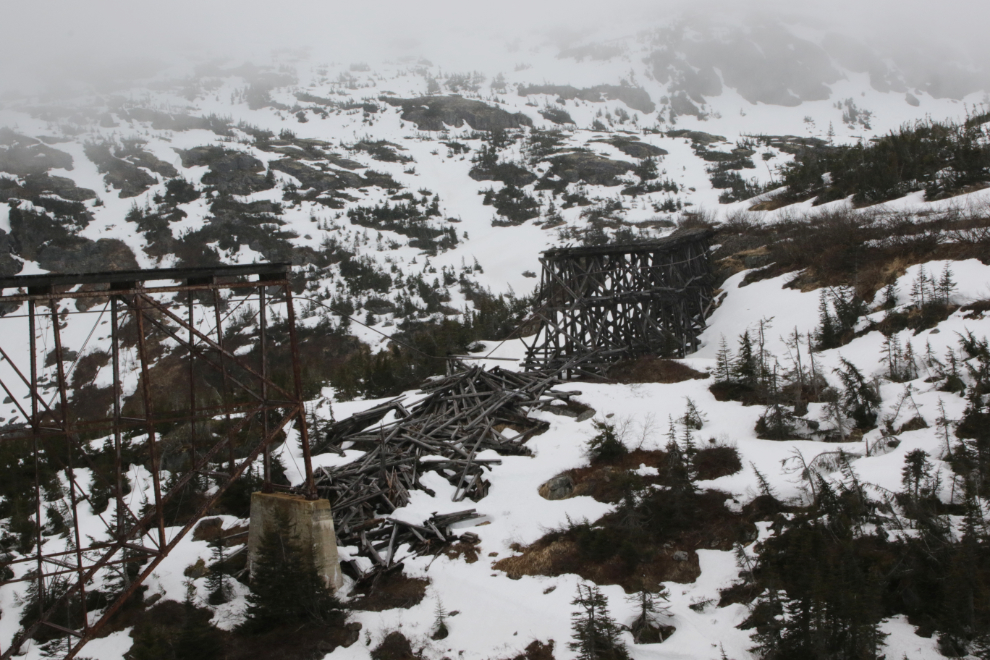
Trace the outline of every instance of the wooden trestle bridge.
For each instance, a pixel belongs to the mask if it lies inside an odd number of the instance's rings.
[[[452,357],[448,377],[424,384],[425,397],[407,409],[400,398],[333,424],[313,445],[320,451],[365,450],[364,457],[343,466],[312,471],[303,400],[288,264],[0,278],[0,295],[2,303],[21,310],[2,318],[5,325],[20,317],[22,331],[0,335],[0,386],[19,410],[21,422],[0,428],[0,443],[17,443],[34,475],[29,505],[36,520],[32,549],[11,561],[0,561],[0,587],[17,582],[32,582],[42,608],[0,655],[8,660],[31,638],[65,637],[65,658],[71,658],[94,636],[236,479],[261,457],[264,490],[273,490],[268,449],[291,423],[299,433],[303,455],[303,481],[293,490],[310,498],[325,497],[331,501],[337,537],[372,561],[372,570],[349,566],[353,579],[372,579],[401,565],[400,546],[427,552],[454,540],[478,541],[470,531],[458,536],[451,526],[478,517],[473,508],[414,522],[393,516],[427,472],[437,472],[451,483],[454,501],[483,499],[489,486],[484,474],[500,461],[478,453],[526,454],[525,440],[548,427],[527,414],[580,393],[555,389],[568,377],[602,374],[613,362],[646,353],[680,358],[695,349],[713,299],[708,230],[694,230],[651,242],[548,250],[542,255],[543,281],[534,316],[540,327],[529,343],[524,372],[482,369]],[[108,411],[81,411],[69,396],[71,364],[61,336],[67,314],[98,314],[95,324],[108,323],[111,404]],[[184,359],[189,381],[184,392],[171,393],[185,404],[155,408],[152,335],[156,346],[167,340]],[[60,473],[67,501],[68,542],[54,543],[42,533],[46,495],[41,462]],[[272,380],[267,359],[269,309],[275,304],[285,309],[293,377],[290,385]],[[225,349],[224,321],[239,304],[253,311],[258,351],[246,354]],[[190,521],[172,527],[163,512],[191,480],[208,478],[214,485]],[[190,429],[182,449],[189,454],[167,485],[161,482],[161,435],[181,423]],[[138,566],[112,599],[93,613],[87,596],[100,572],[130,564]],[[105,529],[94,538],[80,528],[80,509],[96,486],[109,493],[112,514],[99,516]],[[150,500],[136,510],[127,495],[127,464],[145,465],[153,483]],[[124,352],[140,373],[136,406],[124,411]],[[220,397],[197,390],[196,373],[205,369],[219,373]],[[94,460],[91,440],[110,437],[113,459]],[[84,300],[86,312],[74,312],[61,304],[67,299]],[[223,433],[196,432],[216,419]],[[39,380],[39,361],[49,368],[48,378]],[[80,484],[80,470],[87,470],[88,488]]]

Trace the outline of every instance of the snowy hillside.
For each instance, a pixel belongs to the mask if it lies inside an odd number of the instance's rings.
[[[294,265],[309,399],[319,427],[406,393],[406,406],[420,398],[416,384],[442,370],[442,360],[400,353],[393,336],[431,356],[467,353],[466,363],[520,369],[526,346],[512,333],[530,310],[543,251],[553,246],[630,242],[703,225],[712,227],[718,301],[696,352],[672,366],[657,359],[598,382],[567,383],[574,409],[534,411],[550,428],[526,442],[531,456],[505,456],[488,472],[489,494],[472,505],[482,517],[460,527],[481,539],[431,555],[400,547],[402,571],[371,593],[350,574],[340,596],[353,639],[299,652],[325,658],[572,658],[572,602],[580,584],[598,583],[632,658],[724,658],[783,657],[804,620],[858,622],[836,657],[938,658],[951,653],[984,658],[990,645],[990,577],[986,545],[990,306],[990,171],[955,161],[933,174],[892,182],[879,200],[814,167],[859,153],[914,121],[952,122],[977,153],[986,146],[986,85],[951,63],[939,75],[853,40],[776,23],[735,30],[693,24],[580,43],[519,46],[483,58],[489,68],[420,59],[350,62],[282,52],[264,60],[177,65],[115,89],[81,88],[66,98],[11,94],[0,100],[0,275],[289,261]],[[156,605],[187,600],[206,612],[239,657],[252,642],[231,641],[245,616],[249,586],[228,576],[229,602],[210,604],[209,541],[190,537],[156,570],[143,597],[147,608],[83,650],[93,660],[165,658],[151,647]],[[827,528],[839,549],[819,562],[871,557],[862,575],[815,572],[814,592],[838,612],[808,614],[783,541]],[[64,339],[69,369],[93,355],[92,385],[72,379],[71,395],[97,406],[108,386],[106,332],[91,333],[93,316],[66,302]],[[413,523],[465,509],[447,480],[432,472],[393,517]],[[958,603],[959,572],[924,573],[939,589],[899,568],[935,537],[932,563],[963,566],[953,553],[973,546],[970,610]],[[0,503],[0,562],[20,556],[35,522],[6,490]],[[0,587],[0,650],[6,650],[32,605],[25,582]],[[667,593],[651,625],[660,639],[635,641],[637,607],[627,594]],[[22,309],[7,305],[4,344],[16,364],[28,331]],[[298,433],[291,430],[276,452],[289,483],[301,480]],[[149,499],[150,472],[134,463],[128,497],[135,508]],[[874,600],[857,610],[822,585],[844,580]],[[589,455],[589,442],[608,430],[624,447],[611,459]],[[365,453],[347,447],[313,457],[317,467],[348,465]],[[115,505],[100,513],[83,504],[85,532],[98,538]],[[25,419],[9,397],[0,408],[0,423],[13,429]],[[43,524],[48,549],[71,547],[51,520]],[[59,652],[50,640],[25,646],[31,660]],[[782,188],[799,164],[808,171],[806,189]],[[247,520],[223,510],[223,529],[242,529]],[[54,396],[54,360],[47,360],[42,379]],[[358,547],[342,547],[342,558],[363,566]],[[138,388],[137,370],[125,376],[125,398]],[[3,362],[0,377],[13,381],[12,366]]]

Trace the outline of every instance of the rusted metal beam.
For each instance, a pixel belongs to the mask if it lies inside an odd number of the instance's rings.
[[[29,440],[34,460],[35,548],[31,554],[8,563],[33,562],[36,566],[35,574],[10,581],[37,580],[38,594],[46,596],[50,582],[72,576],[68,588],[37,620],[26,627],[0,655],[1,660],[9,660],[42,625],[78,638],[65,657],[72,658],[99,630],[236,479],[261,457],[266,467],[266,483],[271,490],[268,447],[289,424],[296,423],[307,464],[307,480],[298,491],[315,497],[297,342],[287,264],[265,264],[247,267],[192,269],[167,269],[106,274],[0,278],[0,289],[18,287],[27,291],[0,297],[3,302],[28,301],[30,367],[26,375],[0,346],[0,357],[8,362],[29,393],[30,406],[22,405],[11,386],[0,380],[1,386],[29,422],[25,428],[0,433],[0,441]],[[72,411],[61,334],[62,311],[57,306],[62,299],[108,299],[110,310],[111,409],[109,418],[83,419]],[[155,374],[151,335],[156,330],[187,348],[188,411],[157,411],[152,393]],[[42,530],[42,460],[67,476],[70,533],[75,547],[60,552],[45,552]],[[138,517],[124,500],[124,434],[138,427],[147,433],[139,448],[152,466],[153,500],[150,510]],[[285,292],[294,383],[286,389],[271,381],[268,362],[268,311],[278,295],[268,298],[271,287]],[[261,350],[260,366],[230,352],[224,345],[224,319],[253,297],[252,292],[258,292]],[[96,482],[110,489],[115,511],[111,522],[100,516],[107,528],[104,540],[87,542],[80,527],[78,509],[90,497],[76,480],[76,469],[88,462]],[[145,564],[135,579],[129,580],[125,569],[125,590],[91,626],[85,606],[86,592],[98,573],[110,566],[124,566],[134,563]],[[133,315],[141,383],[137,396],[143,404],[144,415],[123,416],[121,311]],[[164,509],[191,481],[205,474],[221,475],[217,487],[184,526],[170,538],[166,533]],[[177,422],[190,424],[188,468],[165,488],[161,479],[160,425]],[[58,405],[47,402],[38,377],[38,305],[48,305],[54,343],[54,376]],[[218,366],[225,380],[222,405],[200,405],[197,389],[197,366]],[[95,434],[106,429],[112,439],[112,471],[96,466],[79,433]],[[213,293],[215,327],[205,334],[196,328],[195,292]],[[220,415],[227,419],[226,432],[207,448],[198,425]],[[81,620],[65,628],[51,618],[69,603],[82,603]],[[253,391],[228,372],[233,366],[260,382],[260,396],[254,403],[237,400]],[[221,290],[249,292],[226,316],[218,309]],[[180,316],[155,296],[179,292],[184,309]],[[59,291],[76,283],[100,287],[97,291]],[[227,474],[211,469],[226,448]],[[183,282],[174,286],[146,287],[143,283],[158,280]],[[248,452],[241,460],[233,452],[237,443]],[[261,437],[250,425],[261,416]],[[254,282],[222,280],[257,275]]]

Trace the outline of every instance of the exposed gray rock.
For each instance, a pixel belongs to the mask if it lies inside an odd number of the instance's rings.
[[[72,241],[57,245],[43,246],[37,253],[37,260],[40,266],[46,270],[59,273],[78,273],[138,269],[139,265],[131,249],[120,239],[100,239],[95,242],[81,237],[74,237]]]
[[[80,202],[96,198],[96,193],[90,189],[80,188],[76,186],[74,181],[64,177],[52,176],[46,173],[30,174],[23,177],[24,183],[20,186],[16,181],[0,176],[0,201],[7,201],[11,199],[23,199],[31,201],[36,204],[44,205],[38,197],[42,195],[54,195],[73,202]]]
[[[33,138],[18,134],[6,127],[0,127],[0,171],[6,172],[20,176],[25,176],[31,174],[43,174],[51,169],[73,170],[73,159],[69,154],[48,146]]]
[[[829,99],[830,85],[841,79],[842,75],[832,64],[832,58],[823,48],[812,42],[801,38],[779,23],[768,22],[730,31],[709,29],[704,25],[692,25],[692,30],[672,29],[656,34],[657,47],[648,59],[655,79],[662,84],[670,84],[672,93],[683,92],[680,103],[688,111],[687,102],[704,103],[706,98],[722,94],[722,82],[752,103],[795,106],[804,101]],[[675,109],[678,114],[694,114],[680,111]]]
[[[622,136],[618,136],[605,140],[599,141],[612,145],[627,155],[638,159],[642,159],[650,157],[658,157],[667,155],[667,151],[659,147],[640,141],[636,139]]]
[[[597,412],[593,409],[589,408],[589,409],[582,412],[577,415],[576,421],[581,422],[585,421],[594,417]]]
[[[132,163],[114,156],[111,151],[111,145],[107,143],[98,144],[92,143],[86,145],[84,149],[87,157],[96,164],[99,172],[104,175],[104,180],[106,184],[120,191],[120,197],[125,198],[135,197],[146,191],[157,182],[155,178],[139,167]]]
[[[320,171],[293,159],[287,158],[269,162],[270,169],[287,173],[299,180],[303,189],[314,189],[321,192],[351,188],[359,188],[369,185],[368,181],[358,174],[347,171]]]
[[[71,224],[67,226],[58,219],[37,210],[25,210],[15,207],[10,210],[10,246],[22,259],[37,261],[42,268],[51,272],[68,273],[95,272],[139,268],[134,254],[124,242],[117,239],[100,239],[95,241],[76,235]],[[0,252],[5,251],[0,241]]]
[[[686,551],[680,550],[673,553],[673,560],[680,562],[685,562],[689,560],[689,555]]]
[[[202,183],[214,187],[222,193],[244,195],[273,188],[274,183],[261,174],[264,170],[264,165],[260,160],[244,152],[228,150],[218,146],[203,146],[185,150],[176,150],[180,156],[184,167],[207,166],[211,169],[202,178]]]
[[[561,500],[570,497],[574,490],[574,483],[572,478],[567,474],[561,474],[549,480],[540,486],[538,491],[541,496],[549,500]]]
[[[550,177],[557,176],[569,183],[585,182],[593,185],[614,186],[623,183],[616,178],[634,169],[633,164],[626,161],[612,160],[590,152],[580,151],[550,158],[551,166],[546,176]]]
[[[501,130],[532,126],[532,120],[524,113],[513,113],[477,100],[469,100],[456,95],[423,97],[412,99],[384,99],[389,104],[402,107],[402,119],[413,122],[422,130],[438,131],[444,130],[445,126],[461,127],[466,123],[475,130]]]
[[[643,89],[629,85],[602,85],[581,89],[568,85],[530,85],[519,87],[519,95],[543,94],[556,95],[559,99],[568,100],[578,99],[590,102],[599,102],[607,100],[619,100],[632,109],[645,113],[652,113],[655,109],[655,105],[648,93]]]

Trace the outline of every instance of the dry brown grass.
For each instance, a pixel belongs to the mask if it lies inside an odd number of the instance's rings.
[[[512,580],[527,575],[557,576],[567,573],[574,573],[597,584],[619,584],[629,592],[641,589],[657,589],[662,582],[692,583],[701,574],[697,554],[691,549],[684,548],[688,553],[688,561],[676,561],[673,557],[680,547],[672,545],[668,548],[660,548],[649,561],[640,562],[633,572],[619,556],[614,556],[603,562],[593,562],[583,558],[576,543],[568,538],[556,538],[550,539],[546,537],[525,548],[522,554],[496,561],[492,568],[505,572]]]
[[[409,640],[401,633],[397,631],[391,631],[383,640],[371,653],[372,660],[418,660],[423,656],[413,653]]]
[[[717,491],[706,491],[691,496],[687,506],[691,507],[693,524],[673,532],[659,523],[647,522],[641,533],[630,533],[624,526],[622,511],[610,514],[593,524],[630,551],[614,553],[603,560],[594,560],[583,548],[578,525],[550,532],[529,547],[513,547],[520,554],[500,560],[492,566],[515,579],[524,575],[556,575],[574,573],[600,584],[619,584],[629,591],[645,588],[654,589],[663,581],[692,582],[700,573],[696,550],[714,548],[730,550],[736,541],[752,533],[755,528],[748,516],[733,513],[723,505],[728,495]],[[647,486],[663,483],[668,458],[666,452],[637,449],[613,461],[601,461],[562,474],[570,477],[575,487],[570,497],[581,495],[590,496],[599,501],[620,502],[630,492],[649,492]],[[711,446],[700,449],[694,460],[699,479],[712,479],[738,471],[742,467],[734,447]],[[660,476],[642,476],[631,472],[642,465],[656,468]],[[674,555],[681,551],[687,554],[687,561],[678,561]],[[654,492],[650,497],[666,497]],[[637,557],[630,561],[629,552]]]
[[[976,208],[921,215],[889,213],[880,207],[868,213],[839,211],[809,217],[790,217],[762,225],[742,220],[721,225],[714,240],[720,246],[714,254],[719,282],[744,268],[760,268],[747,276],[745,284],[798,271],[789,286],[807,291],[825,286],[852,286],[864,300],[871,301],[875,293],[904,273],[909,266],[937,259],[955,260],[975,258],[990,264],[990,208]]]
[[[694,379],[703,379],[708,378],[708,374],[693,369],[675,360],[659,358],[655,356],[645,355],[633,360],[624,361],[616,364],[609,369],[607,375],[610,380],[623,384],[646,383],[676,383]]]
[[[350,603],[351,609],[366,611],[381,611],[398,608],[407,609],[421,602],[425,596],[429,581],[421,578],[412,578],[405,575],[399,569],[381,575],[373,584],[363,586],[359,591],[365,594]]]

